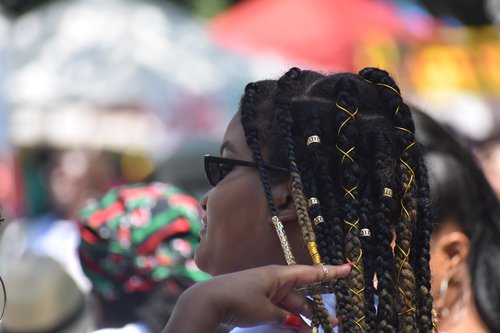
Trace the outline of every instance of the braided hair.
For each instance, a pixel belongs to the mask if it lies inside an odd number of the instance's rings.
[[[338,280],[330,285],[336,296],[336,312],[342,323],[341,332],[432,332],[429,257],[429,241],[432,222],[428,209],[429,191],[422,150],[414,135],[415,130],[410,109],[404,102],[394,81],[385,71],[373,68],[365,68],[359,74],[343,73],[328,75],[292,68],[278,80],[259,81],[248,85],[240,105],[241,120],[248,145],[259,168],[271,215],[277,216],[271,193],[272,185],[289,177],[292,189],[292,194],[304,240],[309,249],[313,263],[339,264],[349,262],[354,266],[348,278]],[[314,307],[313,325],[322,327],[325,331],[332,331],[321,297],[317,289],[313,294]],[[274,174],[265,168],[264,163],[285,167],[290,170],[290,175]],[[396,246],[393,252],[391,245],[394,233]]]

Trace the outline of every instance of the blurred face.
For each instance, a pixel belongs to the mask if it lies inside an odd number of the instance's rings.
[[[224,178],[201,198],[200,204],[205,213],[203,220],[203,228],[200,234],[201,242],[195,254],[195,259],[199,268],[213,275],[217,275],[269,264],[285,264],[278,239],[269,215],[263,186],[257,168],[242,166],[234,166],[226,169]],[[253,156],[251,150],[246,143],[244,131],[238,113],[233,117],[226,130],[221,148],[221,157],[247,161],[253,161]]]

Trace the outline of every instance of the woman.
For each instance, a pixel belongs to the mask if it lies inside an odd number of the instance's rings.
[[[426,149],[426,161],[428,165],[433,205],[437,214],[435,230],[431,239],[431,270],[433,274],[433,286],[435,305],[439,317],[438,328],[440,332],[457,333],[467,333],[500,332],[500,241],[500,209],[494,192],[468,150],[445,129],[423,113],[414,113],[417,124],[417,135]]]
[[[199,285],[182,297],[179,307],[166,327],[166,332],[213,331],[214,322],[228,322],[241,326],[251,326],[263,321],[278,323],[286,317],[276,306],[297,314],[311,315],[311,326],[332,332],[331,306],[344,332],[382,331],[387,332],[429,332],[433,331],[429,262],[429,241],[431,230],[428,183],[422,150],[414,136],[414,125],[409,107],[402,100],[399,89],[387,72],[373,68],[366,68],[357,75],[349,73],[327,75],[293,68],[277,81],[263,81],[247,85],[239,110],[227,127],[220,151],[222,157],[205,156],[205,167],[209,181],[214,187],[201,198],[201,207],[206,212],[201,233],[201,243],[195,255],[197,265],[203,270],[217,277],[208,283]],[[272,264],[314,264],[305,280],[299,280],[297,270],[306,268],[253,268]],[[194,303],[209,310],[196,320],[181,311]],[[316,281],[325,283],[306,286],[307,298],[295,292],[293,288]],[[354,266],[348,276],[328,285],[325,281],[334,277],[344,277],[349,271],[348,267],[333,267],[344,263]],[[240,310],[242,297],[249,301],[249,321]],[[264,332],[281,331],[276,326],[263,328]],[[391,246],[394,229],[396,237],[394,252]],[[227,295],[221,295],[224,284],[228,286]],[[182,327],[188,321],[191,331]],[[269,297],[272,306],[264,303]],[[258,280],[251,287],[249,281]]]

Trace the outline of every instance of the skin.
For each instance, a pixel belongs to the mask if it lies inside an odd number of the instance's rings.
[[[489,332],[482,322],[478,313],[473,299],[467,262],[467,258],[469,254],[470,245],[468,237],[463,233],[457,223],[452,219],[448,219],[443,224],[431,237],[431,257],[430,264],[432,275],[432,287],[435,306],[439,316],[438,327],[438,332],[455,333],[464,333],[468,332],[483,333]],[[440,295],[439,291],[442,282],[446,277],[450,277],[448,285],[447,292]]]
[[[214,276],[246,269],[273,264],[286,264],[268,209],[264,189],[257,168],[235,166],[231,172],[213,188],[201,197],[200,207],[206,213],[203,219],[204,227],[200,234],[202,239],[195,255],[195,261],[199,268]],[[273,186],[272,195],[278,210],[278,215],[283,223],[298,262],[307,264],[311,263],[304,244],[290,192],[288,181]],[[221,157],[253,161],[252,151],[247,144],[238,112],[229,123],[224,136],[221,147]]]
[[[182,294],[168,323],[162,333],[205,332],[213,332],[220,322],[242,327],[263,324],[282,324],[285,320],[287,311],[308,317],[312,314],[312,307],[308,300],[295,289],[314,282],[323,281],[323,270],[317,266],[296,265],[292,266],[278,266],[274,265],[256,268],[235,273],[222,275],[198,284],[188,289]],[[326,266],[328,270],[327,280],[344,277],[351,271],[351,266]],[[303,325],[298,332],[311,332],[310,328]],[[331,316],[330,320],[334,325],[339,322]],[[191,316],[186,320],[186,313],[196,314],[196,316]]]
[[[201,242],[195,254],[195,260],[199,268],[213,275],[214,278],[195,285],[182,294],[168,323],[163,332],[213,332],[220,323],[238,326],[253,326],[261,324],[284,324],[288,314],[312,316],[310,300],[297,291],[298,287],[323,280],[325,276],[322,268],[313,265],[305,247],[292,198],[290,184],[286,181],[273,186],[272,194],[280,219],[284,225],[298,263],[309,264],[287,266],[269,213],[264,190],[257,168],[235,166],[221,181],[201,198],[200,206],[205,213],[203,220],[204,227],[200,234]],[[236,114],[227,127],[221,147],[221,157],[253,161],[252,151],[247,145],[239,114]],[[352,270],[350,266],[328,266],[327,280],[344,277]],[[310,332],[311,328],[302,322],[297,332]],[[185,320],[185,313],[197,313],[195,317]],[[337,319],[330,317],[332,324],[337,325]]]

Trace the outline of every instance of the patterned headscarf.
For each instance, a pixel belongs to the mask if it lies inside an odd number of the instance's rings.
[[[205,279],[209,276],[198,270],[192,260],[194,251],[199,242],[200,214],[196,200],[170,184],[161,183],[126,185],[109,190],[100,200],[90,199],[80,211],[81,243],[79,249],[79,253],[83,270],[93,284],[93,290],[106,300],[115,300],[126,294],[151,291],[160,282],[172,277],[192,284]]]

